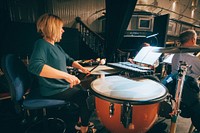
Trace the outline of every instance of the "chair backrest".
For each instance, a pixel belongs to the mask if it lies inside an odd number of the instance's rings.
[[[2,70],[5,75],[6,79],[8,80],[10,92],[11,97],[12,101],[16,103],[20,102],[23,98],[24,95],[30,87],[31,83],[31,80],[30,75],[25,64],[15,55],[13,54],[8,54],[4,56],[3,55],[1,62]]]

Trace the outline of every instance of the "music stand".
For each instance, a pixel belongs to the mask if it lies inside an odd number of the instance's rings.
[[[178,117],[181,112],[182,111],[178,108],[180,108],[180,104],[182,93],[184,83],[186,74],[188,69],[188,64],[187,66],[186,62],[184,62],[180,61],[179,64],[178,77],[178,81],[176,87],[175,101],[175,105],[171,114],[171,120],[170,133],[175,133],[176,131],[177,124],[176,123]]]
[[[162,53],[156,53],[153,51],[159,47],[146,46],[148,47],[144,47],[141,49],[133,60],[135,62],[136,62],[149,65],[153,66],[159,58],[160,57]]]

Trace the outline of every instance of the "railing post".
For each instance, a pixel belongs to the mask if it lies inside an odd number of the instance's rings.
[[[76,17],[76,19],[75,19],[78,24],[79,22],[79,29],[78,29],[81,34],[81,38],[84,43],[85,41],[85,44],[89,46],[93,51],[94,52],[101,58],[105,58],[105,42],[104,38],[103,38],[99,35],[90,29],[87,25],[82,22],[80,17]]]

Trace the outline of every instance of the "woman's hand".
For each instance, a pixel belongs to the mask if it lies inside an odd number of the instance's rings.
[[[76,68],[80,70],[81,70],[82,73],[90,74],[90,71],[86,68],[81,65],[76,61],[74,61],[72,65],[72,67]]]
[[[87,68],[83,67],[82,66],[81,71],[86,74],[90,74],[91,73]]]
[[[80,81],[76,76],[69,74],[67,74],[65,80],[70,83],[70,88],[74,88],[72,87],[80,83]]]

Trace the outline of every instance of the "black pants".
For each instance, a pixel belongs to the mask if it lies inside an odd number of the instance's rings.
[[[88,126],[89,120],[91,113],[91,112],[88,108],[86,100],[88,96],[88,95],[87,91],[83,89],[80,85],[75,86],[77,87],[67,89],[66,91],[59,93],[58,94],[46,97],[44,98],[48,98],[64,100],[77,104],[79,107],[80,114],[82,126]]]
[[[192,107],[191,112],[191,116],[192,124],[196,127],[194,128],[198,129],[199,132],[200,130],[200,102],[196,104],[196,105]]]

